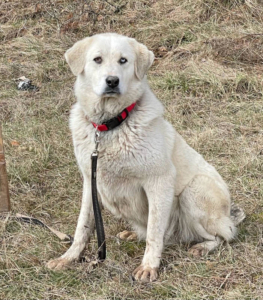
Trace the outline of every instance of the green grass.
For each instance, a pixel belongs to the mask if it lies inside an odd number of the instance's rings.
[[[68,247],[49,232],[41,227],[18,222],[12,218],[0,219],[0,299],[6,300],[17,299],[170,299],[261,299],[263,290],[262,278],[263,262],[262,250],[263,178],[263,106],[262,69],[263,37],[262,33],[263,5],[258,1],[175,0],[163,1],[107,1],[93,1],[45,0],[37,4],[31,0],[23,1],[1,1],[0,8],[0,74],[2,83],[0,97],[0,119],[3,129],[11,197],[12,216],[18,212],[36,217],[58,230],[74,235],[81,199],[82,179],[75,160],[68,124],[69,110],[75,101],[73,91],[74,78],[62,55],[75,41],[92,34],[111,31],[132,36],[145,44],[155,53],[156,59],[148,77],[152,89],[165,106],[165,116],[192,146],[217,168],[229,185],[232,197],[246,212],[247,218],[239,227],[239,234],[236,240],[229,245],[225,244],[214,253],[200,259],[188,257],[186,245],[173,245],[164,250],[159,280],[155,283],[145,284],[131,281],[131,272],[141,261],[145,246],[144,242],[121,242],[115,237],[119,231],[127,229],[125,222],[116,219],[107,212],[103,213],[107,238],[108,256],[105,262],[94,268],[91,263],[96,253],[97,243],[94,236],[84,254],[85,262],[75,263],[70,270],[59,272],[50,271],[45,266],[47,261],[64,253]],[[23,75],[29,78],[40,88],[38,92],[17,91],[15,79]]]

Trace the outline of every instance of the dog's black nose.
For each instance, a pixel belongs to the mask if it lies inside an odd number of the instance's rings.
[[[119,78],[116,76],[109,76],[106,78],[106,82],[108,86],[108,87],[113,88],[117,87],[119,84]]]

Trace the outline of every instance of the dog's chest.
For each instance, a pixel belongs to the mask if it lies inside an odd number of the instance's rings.
[[[134,133],[127,130],[123,130],[118,134],[110,132],[105,132],[101,134],[100,142],[98,148],[99,153],[98,160],[98,174],[103,173],[103,177],[108,176],[113,182],[114,178],[129,178],[142,179],[152,175],[156,176],[159,172],[163,172],[162,167],[162,161],[165,161],[165,151],[161,148],[162,143],[156,141],[155,137],[151,135]],[[85,173],[88,173],[91,168],[91,153],[95,150],[94,133],[94,129],[93,132],[88,134],[83,133],[81,138],[74,137],[75,154],[81,169],[85,168]]]
[[[105,140],[100,143],[98,148],[99,152],[97,166],[97,183],[98,193],[104,206],[113,214],[118,217],[123,218],[131,222],[142,224],[144,227],[147,219],[148,211],[148,202],[143,187],[144,180],[153,173],[157,173],[158,168],[157,163],[159,160],[158,155],[150,146],[146,146],[139,141],[130,136],[126,139],[120,136],[110,139],[104,136]],[[81,170],[88,174],[91,172],[91,161],[90,156],[96,144],[90,139],[86,139],[86,142],[75,141],[75,151]]]
[[[112,132],[106,132],[101,134],[101,140],[98,147],[99,153],[97,167],[97,182],[98,192],[101,198],[103,205],[115,215],[131,221],[144,224],[148,214],[148,202],[143,187],[145,180],[150,176],[158,176],[159,172],[163,172],[164,151],[162,151],[161,143],[156,141],[156,134],[149,132],[139,132],[134,128],[129,128],[131,127],[117,131],[120,133]],[[81,171],[89,176],[91,173],[91,154],[95,147],[94,138],[94,129],[90,130],[78,131],[79,135],[73,133],[75,152]]]
[[[125,144],[116,142],[116,144],[110,143],[110,147],[105,147],[99,154],[97,170],[97,183],[98,189],[103,205],[112,212],[115,216],[141,223],[145,222],[145,217],[148,213],[148,202],[143,187],[143,181],[149,171],[148,166],[147,157],[142,156],[142,153],[138,154],[136,149],[133,145],[126,142]]]
[[[131,178],[113,177],[109,176],[103,172],[98,172],[98,178],[97,185],[100,198],[104,207],[108,209],[111,213],[117,217],[125,219],[132,222],[141,223],[144,225],[145,219],[147,219],[148,211],[148,203],[146,195],[143,188],[138,179]]]

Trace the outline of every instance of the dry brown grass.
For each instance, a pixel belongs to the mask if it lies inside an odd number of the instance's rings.
[[[22,224],[11,218],[1,221],[0,270],[0,299],[234,299],[262,299],[263,285],[263,240],[262,236],[263,224],[263,138],[262,37],[263,5],[261,1],[251,0],[216,1],[210,0],[128,1],[93,1],[45,0],[38,3],[31,1],[5,0],[0,3],[0,73],[2,86],[0,97],[0,117],[3,127],[12,203],[12,214],[19,212],[35,216],[53,227],[73,235],[80,206],[82,181],[75,162],[68,124],[68,114],[74,99],[72,89],[74,79],[63,58],[64,51],[82,37],[100,32],[113,31],[135,37],[154,51],[157,58],[149,76],[150,85],[166,107],[166,117],[195,149],[217,168],[229,184],[233,200],[245,209],[248,217],[240,227],[237,240],[230,245],[224,245],[215,253],[200,259],[194,259],[187,256],[187,245],[175,245],[164,250],[159,282],[144,285],[131,280],[131,272],[140,261],[144,250],[144,243],[121,242],[114,236],[127,225],[104,212],[108,250],[108,259],[104,263],[93,269],[88,262],[78,263],[69,271],[53,272],[46,269],[45,264],[50,258],[57,257],[65,251],[68,245],[62,243],[44,229],[33,225]],[[17,91],[14,79],[23,75],[28,77],[40,88],[39,92]],[[87,260],[96,254],[96,239],[89,244],[85,255]]]

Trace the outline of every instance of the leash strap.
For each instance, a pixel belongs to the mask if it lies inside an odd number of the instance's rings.
[[[105,260],[106,256],[106,246],[105,235],[102,217],[98,199],[97,194],[97,184],[96,180],[97,176],[97,167],[98,151],[97,151],[99,140],[99,134],[97,133],[95,137],[95,139],[96,147],[91,156],[91,177],[92,197],[94,214],[95,220],[96,228],[98,243],[98,256],[100,261],[101,261]]]
[[[6,217],[6,222],[9,218],[11,219],[15,219],[15,220],[31,224],[33,224],[41,226],[49,230],[58,237],[61,241],[66,242],[72,244],[73,240],[74,240],[72,236],[69,235],[59,231],[47,225],[43,222],[33,217],[24,215],[18,213],[14,216],[11,216],[9,213]],[[1,218],[5,216],[0,215],[0,219]]]
[[[98,147],[100,140],[100,132],[105,131],[111,130],[118,126],[128,117],[130,112],[132,111],[136,104],[136,102],[130,105],[123,110],[120,114],[113,118],[109,120],[104,122],[100,125],[93,122],[91,122],[96,129],[95,136],[95,148],[91,155],[91,180],[92,198],[94,214],[98,243],[98,257],[101,261],[105,260],[106,256],[106,245],[104,228],[97,194],[97,181],[96,183],[97,171]]]

